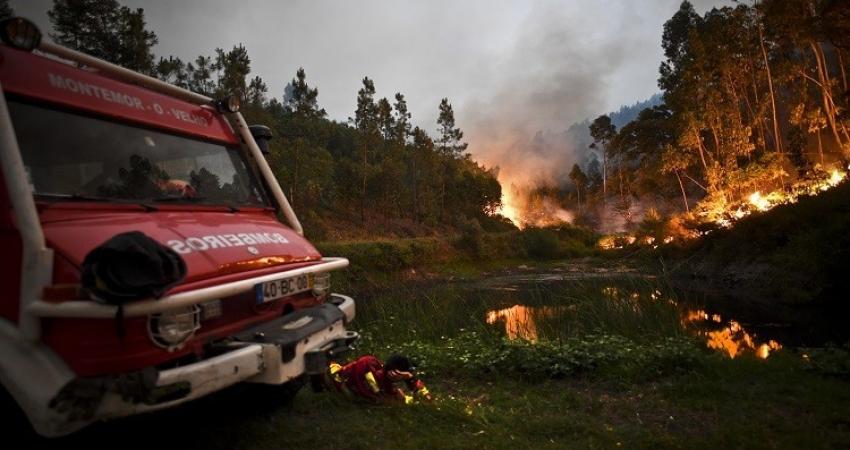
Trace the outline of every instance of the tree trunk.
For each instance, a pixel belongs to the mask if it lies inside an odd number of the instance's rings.
[[[412,170],[411,168],[412,176],[412,214],[414,222],[418,222],[418,176],[416,170],[416,156],[415,151],[411,154]]]
[[[716,160],[723,164],[723,158],[721,152],[721,145],[718,130],[716,125],[709,126],[710,127],[715,145],[715,156]]]
[[[440,195],[440,208],[438,216],[439,220],[442,224],[443,218],[444,207],[445,191],[445,175],[444,173],[442,178],[441,176]]]
[[[843,60],[843,52],[841,48],[835,47],[837,53],[839,69],[841,74],[843,90],[846,92],[850,91],[848,84],[846,75],[846,71]]]
[[[836,123],[833,109],[830,104],[829,97],[828,86],[829,82],[826,78],[819,48],[814,42],[810,42],[810,46],[816,61],[819,85],[820,84],[822,99],[826,116],[837,145],[841,148],[842,142],[838,132],[838,128]]]
[[[623,181],[623,172],[622,167],[618,167],[619,187],[620,198],[621,202],[624,202]]]
[[[777,116],[776,104],[771,72],[768,57],[764,43],[763,30],[760,22],[758,27],[759,35],[759,39],[767,76],[772,109],[774,133],[774,139],[777,153],[782,153],[782,143]]]
[[[293,179],[291,187],[290,198],[291,206],[295,209],[297,204],[296,197],[298,190],[298,183],[300,155],[300,143],[296,139],[295,147]]]
[[[681,177],[678,171],[678,170],[674,171],[674,172],[678,181],[682,195],[683,201],[685,207],[686,213],[689,213],[689,206],[686,194]]]
[[[708,174],[709,169],[705,158],[705,154],[704,147],[702,144],[702,140],[698,130],[697,130],[695,126],[692,126],[692,130],[694,134],[698,144],[699,155],[701,160],[702,165],[704,169],[704,173]]]
[[[603,186],[603,195],[602,202],[604,207],[606,202],[607,192],[607,150],[603,144],[602,154],[603,160],[602,168]]]
[[[361,206],[360,204],[361,214],[361,222],[365,222],[365,207],[366,201],[367,179],[367,157],[368,143],[366,143],[363,148],[363,168],[362,189]]]
[[[764,122],[761,116],[751,109],[752,116],[756,124],[761,138],[762,152],[766,152],[766,131],[764,127]],[[752,80],[752,84],[755,104],[759,105],[759,100],[758,85],[755,66],[752,55],[748,53],[749,57],[750,73]],[[748,99],[748,94],[744,96]]]

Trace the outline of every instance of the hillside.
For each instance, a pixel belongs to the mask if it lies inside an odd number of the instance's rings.
[[[718,290],[737,293],[761,302],[802,303],[822,303],[839,304],[850,287],[850,278],[847,273],[850,261],[850,183],[846,182],[815,197],[801,198],[798,203],[779,206],[765,213],[748,217],[737,223],[734,228],[717,232],[707,237],[673,269],[673,277],[681,281],[701,281]]]

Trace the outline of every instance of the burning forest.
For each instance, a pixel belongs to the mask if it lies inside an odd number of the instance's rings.
[[[617,120],[616,115],[604,115],[584,124],[584,133],[575,133],[574,128],[562,133],[525,131],[521,139],[509,134],[509,144],[489,142],[496,150],[484,152],[481,159],[504,168],[498,177],[502,187],[502,214],[521,228],[550,226],[565,223],[587,226],[608,235],[599,243],[604,249],[634,244],[655,245],[694,238],[718,228],[728,228],[744,217],[829,190],[844,181],[850,168],[850,90],[847,73],[850,56],[850,8],[846,3],[793,0],[714,8],[700,16],[688,1],[665,23],[662,45],[665,56],[658,81],[663,95],[628,121]],[[580,87],[584,79],[566,78],[566,83],[577,81]]]

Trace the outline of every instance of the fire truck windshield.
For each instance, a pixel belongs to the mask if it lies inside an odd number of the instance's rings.
[[[204,204],[235,206],[268,206],[269,202],[249,169],[238,147],[204,141],[21,102],[10,99],[8,103],[19,146],[34,195],[50,198],[111,201],[135,201]]]

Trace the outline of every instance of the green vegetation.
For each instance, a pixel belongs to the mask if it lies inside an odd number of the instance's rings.
[[[317,247],[323,255],[347,257],[351,264],[344,272],[335,275],[334,284],[339,289],[355,288],[359,289],[385,287],[400,280],[472,275],[487,270],[503,268],[510,265],[567,258],[591,256],[598,253],[596,246],[598,235],[586,229],[567,226],[544,228],[532,228],[519,231],[496,233],[486,233],[479,227],[468,227],[459,235],[454,236],[365,241],[319,242]]]
[[[530,287],[521,293],[482,287],[442,285],[399,289],[359,302],[357,327],[366,336],[358,352],[373,352],[382,357],[401,350],[412,356],[437,400],[412,406],[363,404],[333,393],[301,391],[290,404],[244,385],[170,411],[100,425],[56,444],[90,445],[114,436],[148,446],[168,435],[170,444],[188,448],[221,449],[324,448],[702,448],[842,448],[850,444],[848,371],[850,348],[838,346],[815,349],[785,349],[762,361],[747,353],[733,360],[712,351],[681,327],[672,292],[644,279],[577,281],[560,288]],[[525,305],[540,309],[559,307],[562,314],[537,314],[537,343],[503,339],[501,322],[486,324],[486,312],[511,305],[520,298]]]

